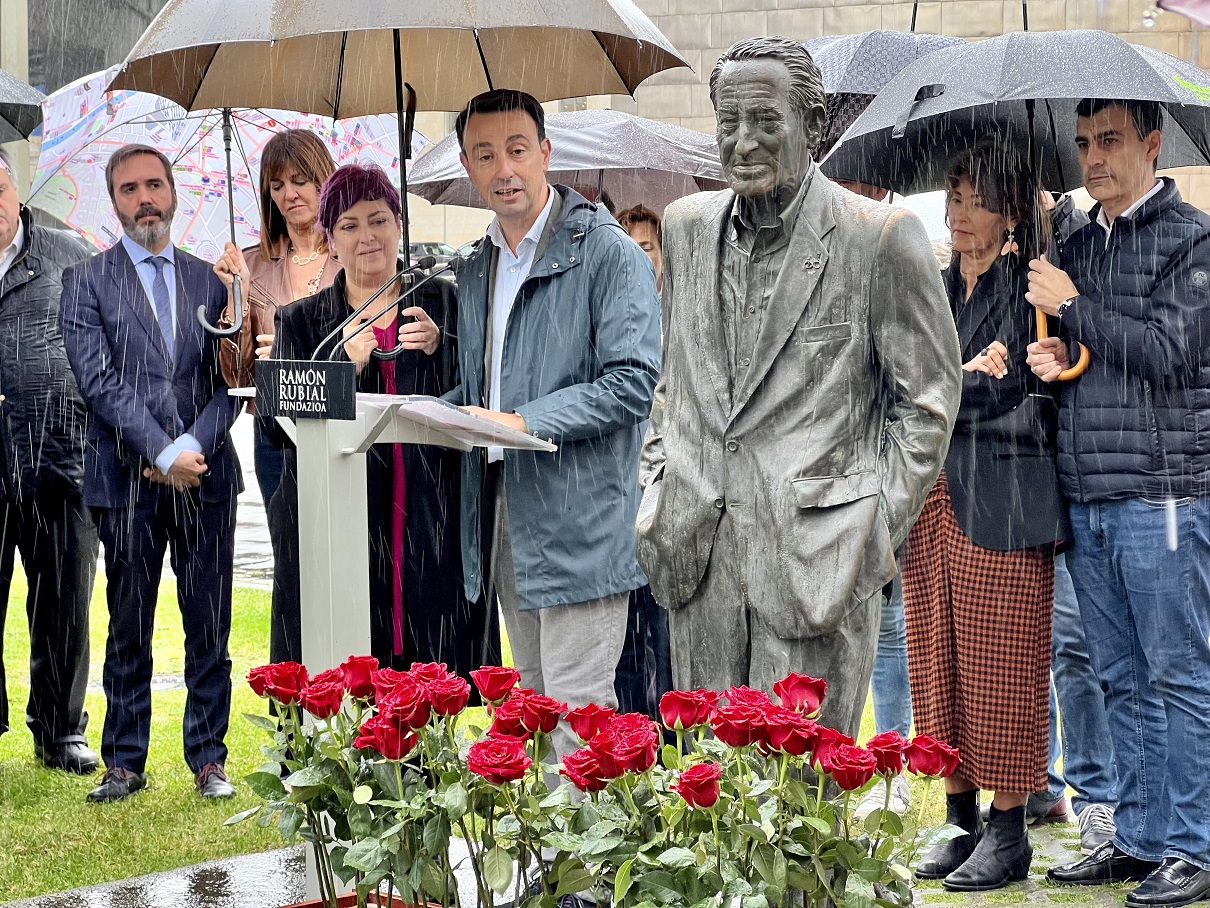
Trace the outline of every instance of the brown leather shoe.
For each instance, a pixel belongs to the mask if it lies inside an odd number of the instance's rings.
[[[228,779],[223,766],[217,762],[205,765],[197,775],[195,782],[198,793],[201,797],[215,799],[229,798],[235,796],[235,789]]]

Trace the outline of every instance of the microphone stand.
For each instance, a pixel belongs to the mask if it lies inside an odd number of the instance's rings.
[[[333,349],[328,358],[330,360],[343,349],[350,340],[370,326],[380,317],[418,291],[428,282],[453,269],[460,260],[453,260],[425,277],[401,294],[373,318],[364,322],[348,335],[340,340]],[[372,357],[382,360],[395,360],[403,351],[403,345],[399,344],[393,349],[386,351],[376,349],[371,352]]]
[[[415,265],[407,266],[396,273],[360,306],[342,321],[326,336],[319,343],[311,355],[310,361],[319,361],[321,349],[337,336],[376,300],[399,280],[414,271],[432,267],[435,263],[435,259],[431,256],[427,256],[417,261]],[[342,344],[335,349],[341,349]]]

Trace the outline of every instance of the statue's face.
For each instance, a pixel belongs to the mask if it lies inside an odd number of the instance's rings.
[[[743,196],[768,196],[781,186],[799,187],[811,164],[811,152],[818,140],[824,113],[822,105],[812,110],[807,123],[791,103],[789,72],[785,65],[771,58],[728,62],[720,74],[716,90],[717,141],[725,178],[736,193]]]

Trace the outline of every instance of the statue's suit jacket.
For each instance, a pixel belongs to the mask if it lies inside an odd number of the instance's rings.
[[[663,365],[643,454],[644,495],[637,521],[638,555],[658,601],[672,610],[691,602],[706,570],[724,508],[738,525],[754,564],[745,565],[751,603],[776,634],[793,640],[833,631],[852,608],[870,598],[895,575],[895,555],[941,469],[961,394],[959,345],[938,268],[922,224],[907,211],[872,202],[839,187],[816,170],[800,209],[770,305],[764,312],[750,372],[731,390],[718,293],[721,242],[736,194],[729,190],[688,196],[667,208],[663,229]]]

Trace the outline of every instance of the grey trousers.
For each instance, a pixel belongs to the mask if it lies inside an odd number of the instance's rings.
[[[745,685],[771,693],[773,683],[793,671],[826,679],[828,686],[819,721],[856,738],[859,731],[878,641],[882,591],[854,607],[834,633],[793,640],[777,636],[760,616],[774,608],[772,586],[761,582],[760,554],[748,550],[746,534],[738,530],[730,513],[725,513],[719,526],[709,563],[700,587],[688,603],[669,614],[674,683],[678,689],[708,688],[720,692],[733,685]]]
[[[522,611],[518,607],[504,483],[499,484],[496,497],[496,513],[492,550],[492,571],[515,667],[520,672],[521,685],[556,698],[574,708],[592,703],[616,708],[615,673],[621,654],[627,623],[629,591],[585,602]],[[554,751],[560,758],[581,746],[566,722],[560,722],[551,738]]]

